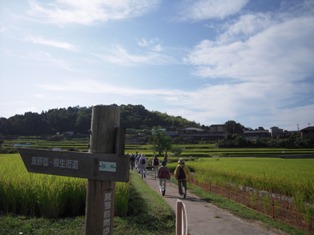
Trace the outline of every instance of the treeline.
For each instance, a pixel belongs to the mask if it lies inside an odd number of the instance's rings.
[[[90,129],[91,123],[92,107],[82,107],[76,106],[65,108],[51,109],[47,111],[43,111],[42,113],[28,112],[22,115],[15,115],[9,118],[0,118],[0,135],[22,135],[27,136],[50,135],[58,133],[63,133],[71,131],[77,134],[87,134]],[[156,111],[148,111],[143,105],[129,105],[120,105],[121,115],[120,126],[127,129],[130,133],[133,130],[149,130],[156,126],[160,126],[169,129],[178,129],[190,126],[199,127],[197,123],[190,121],[179,116],[175,117],[167,114]]]
[[[285,137],[270,138],[272,137],[266,138],[259,138],[252,140],[248,139],[244,136],[240,134],[229,134],[223,139],[218,140],[217,143],[217,147],[220,148],[313,148],[314,146],[314,139],[302,139],[300,133],[294,133],[290,135]]]

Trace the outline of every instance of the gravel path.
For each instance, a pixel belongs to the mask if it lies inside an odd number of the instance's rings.
[[[163,198],[176,213],[176,204],[178,199],[182,200],[185,205],[187,213],[189,234],[192,235],[211,235],[209,234],[218,235],[267,235],[283,235],[286,233],[272,229],[268,229],[256,222],[252,222],[241,219],[224,210],[219,208],[212,204],[200,199],[198,196],[191,194],[188,190],[187,196],[184,200],[180,195],[179,197],[177,186],[173,183],[167,182],[167,187],[166,194]],[[159,193],[158,182],[153,176],[152,171],[148,171],[146,178],[143,179],[148,185]]]

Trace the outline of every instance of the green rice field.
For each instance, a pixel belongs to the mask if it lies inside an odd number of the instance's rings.
[[[244,158],[201,158],[194,161],[188,161],[187,165],[195,171],[194,177],[198,178],[200,181],[214,183],[212,184],[224,185],[232,183],[234,185],[239,185],[269,192],[291,196],[302,200],[309,203],[314,204],[314,159],[293,159],[271,158],[251,158],[248,157]]]
[[[314,207],[314,159],[287,159],[279,157],[303,154],[314,154],[314,149],[259,148],[230,148],[222,149],[216,148],[214,144],[192,144],[188,145],[175,145],[183,149],[181,156],[186,159],[195,179],[199,182],[226,187],[245,188],[286,196],[299,205],[312,205],[306,209]],[[31,215],[41,215],[47,217],[73,216],[82,214],[85,206],[86,186],[86,180],[83,179],[28,173],[25,168],[19,154],[0,154],[0,211]],[[33,148],[58,148],[64,150],[74,149],[78,151],[88,151],[88,139],[60,141],[46,141],[35,139],[20,139],[4,142],[3,148],[15,148],[20,145]],[[116,208],[120,211],[115,213],[122,215],[126,213],[129,185],[118,183],[116,189],[116,197],[118,201]],[[137,152],[145,154],[150,160],[154,153],[151,145],[125,145],[125,153],[133,153]],[[179,157],[173,157],[170,151],[168,167],[173,170]],[[54,205],[62,205],[57,207]]]
[[[48,218],[53,218],[83,215],[85,211],[85,204],[87,180],[85,179],[58,176],[42,174],[28,173],[19,154],[0,154],[0,211],[7,213],[35,216],[42,216]],[[125,183],[117,183],[116,188],[115,214],[123,216],[127,213],[129,193],[129,184]]]

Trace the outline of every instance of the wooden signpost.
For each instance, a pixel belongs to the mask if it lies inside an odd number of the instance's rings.
[[[123,173],[129,170],[128,164],[125,164],[126,160],[124,156],[120,156],[112,154],[104,154],[96,153],[96,154],[76,152],[42,150],[34,149],[18,149],[22,157],[24,164],[29,172],[65,176],[83,178],[105,181],[113,181],[128,182],[128,175]]]
[[[115,182],[127,182],[129,179],[129,159],[124,154],[124,132],[120,127],[120,110],[118,106],[104,106],[100,105],[93,107],[92,116],[90,146],[90,153],[69,152],[28,149],[21,149],[19,150],[26,168],[29,172],[49,174],[73,177],[87,178],[88,182],[86,202],[85,225],[85,235],[111,235],[113,227],[114,206]]]

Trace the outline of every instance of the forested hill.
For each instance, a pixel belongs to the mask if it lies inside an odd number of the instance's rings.
[[[48,110],[39,114],[38,113],[28,112],[22,115],[16,115],[9,118],[0,118],[0,135],[36,135],[62,133],[69,131],[73,131],[76,133],[87,134],[91,124],[92,107],[81,107],[77,106],[75,107],[61,108]],[[121,113],[121,127],[125,128],[130,131],[135,129],[140,130],[149,130],[157,126],[170,129],[179,129],[190,126],[199,127],[200,125],[179,116],[171,116],[167,114],[156,111],[148,111],[143,105],[129,105],[120,105]]]

